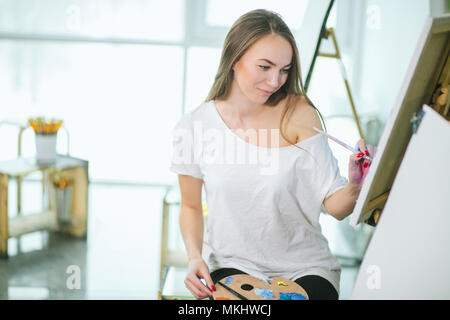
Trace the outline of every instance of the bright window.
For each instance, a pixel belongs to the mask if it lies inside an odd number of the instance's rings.
[[[186,88],[186,112],[188,112],[196,107],[205,100],[214,81],[214,79],[219,63],[221,51],[220,48],[191,47],[188,51],[187,73]]]
[[[181,92],[182,82],[182,49],[177,47],[161,46],[117,45],[103,44],[0,41],[0,69],[4,71],[0,74],[3,91],[7,93],[2,98],[0,117],[15,118],[44,115],[63,119],[71,137],[71,154],[91,161],[91,174],[92,179],[138,181],[166,181],[170,175],[161,169],[168,164],[169,140],[171,125],[179,116],[181,108],[181,96],[172,92]],[[34,153],[34,139],[24,139],[24,154]]]
[[[298,1],[286,0],[279,0],[275,1],[271,0],[248,0],[244,1],[240,0],[230,0],[226,1],[218,0],[209,0],[207,4],[207,12],[206,21],[208,25],[215,26],[223,26],[228,27],[244,13],[256,9],[262,8],[272,10],[280,14],[289,27],[293,30],[299,29],[302,23],[305,12],[309,1],[307,0]]]
[[[3,0],[0,3],[0,28],[1,32],[25,34],[37,34],[83,36],[102,38],[140,38],[144,39],[181,41],[183,36],[183,0],[136,0],[130,1],[116,0]]]
[[[90,160],[90,176],[92,180],[168,183],[174,178],[169,171],[171,131],[182,111],[183,55],[183,0],[157,1],[95,1],[5,0],[0,3],[0,120],[13,120],[25,123],[30,116],[60,117],[69,131],[71,155]],[[0,161],[16,157],[17,132],[3,125],[0,129],[0,147],[5,151],[0,153]],[[30,129],[24,137],[23,154],[28,157],[34,154],[34,138]],[[66,138],[63,132],[58,140],[58,152],[66,153]]]

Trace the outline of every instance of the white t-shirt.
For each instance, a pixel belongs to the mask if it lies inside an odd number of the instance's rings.
[[[330,281],[339,293],[340,267],[337,260],[330,252],[326,238],[322,235],[319,220],[320,211],[326,212],[322,201],[348,183],[340,174],[337,161],[333,155],[325,136],[317,134],[294,145],[278,148],[259,147],[244,140],[228,128],[218,112],[213,101],[202,104],[190,113],[184,115],[174,129],[173,152],[171,171],[178,174],[189,175],[203,180],[208,211],[207,228],[207,241],[212,251],[208,260],[210,272],[223,267],[239,269],[266,282],[275,275],[294,280],[306,275],[318,275]]]

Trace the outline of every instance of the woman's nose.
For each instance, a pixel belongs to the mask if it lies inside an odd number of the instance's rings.
[[[280,74],[277,72],[271,72],[268,79],[268,84],[273,88],[277,88],[279,84],[280,80]]]

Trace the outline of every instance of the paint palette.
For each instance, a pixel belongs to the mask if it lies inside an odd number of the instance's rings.
[[[294,282],[285,278],[277,277],[272,278],[271,283],[266,283],[249,275],[243,274],[224,277],[219,282],[227,286],[231,291],[218,283],[216,285],[216,290],[213,294],[215,300],[242,300],[239,295],[251,300],[308,300],[308,296],[305,290],[301,286]]]

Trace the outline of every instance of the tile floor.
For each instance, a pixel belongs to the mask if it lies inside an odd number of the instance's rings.
[[[158,286],[160,247],[161,201],[165,190],[161,188],[108,186],[91,184],[89,196],[89,230],[87,239],[78,239],[61,234],[44,231],[27,234],[19,238],[9,240],[9,259],[0,259],[0,299],[156,299]],[[340,299],[350,299],[353,286],[357,275],[358,267],[342,267]],[[70,289],[73,269],[79,267],[81,288]]]

